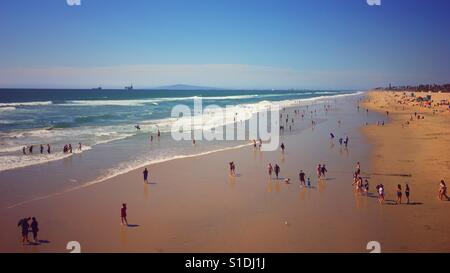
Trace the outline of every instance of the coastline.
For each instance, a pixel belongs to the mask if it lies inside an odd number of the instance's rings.
[[[67,154],[61,154],[64,158],[57,159],[49,161],[45,161],[47,155],[31,155],[32,158],[43,160],[36,164],[23,168],[19,167],[0,172],[0,180],[4,181],[0,186],[0,208],[13,206],[44,198],[98,183],[145,166],[168,161],[179,158],[203,155],[213,151],[219,151],[243,145],[247,145],[248,141],[197,141],[197,145],[191,145],[191,141],[173,141],[169,133],[164,129],[160,127],[162,134],[160,139],[150,142],[148,138],[150,134],[156,136],[156,132],[148,131],[150,124],[143,122],[142,127],[142,132],[137,132],[131,137],[113,142],[105,143],[95,147],[89,147],[81,153]],[[361,91],[330,96],[325,95],[303,99],[286,100],[270,102],[264,101],[254,104],[238,104],[245,108],[249,107],[252,113],[257,109],[254,107],[262,107],[273,104],[288,108],[310,105],[321,104],[329,100],[334,100],[346,97],[361,96]],[[158,124],[168,124],[166,119],[153,121]],[[294,131],[305,129],[294,125]],[[35,180],[30,180],[29,177],[39,177]],[[19,158],[23,157],[21,153],[15,157]],[[309,96],[314,93],[301,93]],[[247,121],[249,117],[244,117]]]
[[[383,127],[374,125],[377,120],[385,119],[384,113],[357,111],[358,97],[339,99],[324,121],[297,134],[286,134],[282,140],[287,148],[284,155],[280,151],[266,152],[255,151],[250,146],[205,155],[162,162],[150,166],[150,184],[143,184],[141,169],[119,175],[102,183],[9,209],[0,211],[5,228],[0,238],[0,252],[68,252],[64,246],[70,241],[79,241],[83,252],[327,252],[368,252],[365,245],[370,241],[380,241],[383,252],[422,252],[449,251],[449,242],[444,235],[450,226],[445,217],[448,203],[429,199],[437,188],[434,182],[428,193],[415,171],[411,171],[412,200],[421,204],[405,206],[378,205],[376,198],[358,195],[352,190],[351,177],[355,162],[360,160],[364,176],[369,176],[372,194],[376,184],[380,182],[386,185],[387,199],[392,199],[394,186],[399,177],[379,174],[397,174],[409,169],[396,168],[386,169],[386,158],[379,159],[380,153],[392,155],[391,160],[397,160],[398,152],[393,153],[385,138],[389,132],[397,133],[397,114],[393,112],[388,123]],[[19,219],[28,215],[37,217],[41,226],[40,238],[49,241],[38,246],[22,246],[16,224]],[[268,180],[266,167],[269,162],[281,164],[281,177],[291,179],[291,184],[286,184],[281,180]],[[312,180],[312,189],[300,188],[298,184],[298,172],[301,168]],[[130,227],[120,226],[119,209],[122,202],[127,203]],[[327,179],[319,181],[315,176],[315,168],[318,163],[326,163],[329,173]],[[328,139],[331,131],[338,137],[350,135],[350,143],[347,149]],[[228,161],[236,161],[238,176],[233,178],[228,175]],[[390,140],[395,147],[401,141],[401,134],[394,134]]]

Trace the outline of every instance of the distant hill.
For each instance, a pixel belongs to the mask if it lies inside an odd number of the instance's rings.
[[[167,90],[221,90],[221,88],[210,87],[198,86],[189,85],[183,84],[174,84],[176,85],[159,86],[161,87],[154,88],[152,89]]]

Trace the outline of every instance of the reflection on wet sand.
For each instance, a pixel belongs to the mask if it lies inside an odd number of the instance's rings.
[[[235,178],[234,176],[230,175],[228,179],[228,184],[231,190],[234,191],[236,183]]]
[[[149,196],[149,190],[148,186],[149,187],[147,183],[144,183],[144,199],[147,200],[148,200]]]
[[[123,248],[127,246],[127,242],[126,227],[122,225],[120,227],[120,244],[122,248],[123,246]]]

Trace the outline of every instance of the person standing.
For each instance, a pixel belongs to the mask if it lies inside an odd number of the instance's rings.
[[[32,233],[33,235],[33,239],[36,244],[38,241],[38,232],[39,230],[38,223],[35,217],[32,217],[31,228]]]
[[[401,204],[402,198],[402,189],[400,184],[398,184],[397,187],[397,189],[396,193],[397,197],[396,204]]]
[[[280,170],[280,168],[278,164],[275,164],[274,170],[275,172],[276,178],[278,181]]]
[[[321,175],[325,178],[327,170],[324,163],[323,165],[322,163],[321,171]]]
[[[407,204],[411,203],[410,202],[409,198],[410,194],[410,189],[408,184],[406,184],[405,189],[405,195],[407,200]]]
[[[444,180],[441,180],[440,184],[439,195],[439,199],[442,200],[443,200],[443,196],[444,197],[449,201],[450,201],[450,199],[447,194],[447,188],[445,183]]]
[[[144,183],[148,183],[148,171],[146,167],[143,172]]]
[[[271,163],[269,163],[267,167],[268,171],[269,177],[272,178],[273,167]]]
[[[285,147],[284,143],[281,143],[281,146],[280,146],[282,150],[283,154],[285,150]]]
[[[51,153],[51,149],[49,144],[47,144],[47,153],[50,154]]]
[[[121,224],[124,225],[124,224],[128,226],[127,217],[127,208],[125,203],[122,204],[121,213]]]
[[[378,200],[380,204],[384,204],[384,186],[381,184],[377,186],[378,196],[379,194],[378,199]]]
[[[300,185],[302,186],[306,186],[305,179],[305,174],[302,169],[299,174]]]
[[[24,218],[19,221],[18,223],[18,227],[21,227],[22,243],[25,244],[25,240],[28,244],[29,242],[28,235],[29,229],[29,225],[28,221],[32,218],[29,217],[28,218]]]
[[[42,144],[40,144],[40,154],[43,154],[44,148]]]

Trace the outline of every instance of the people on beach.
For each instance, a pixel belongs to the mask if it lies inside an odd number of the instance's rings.
[[[380,204],[384,204],[384,187],[381,183],[380,185],[377,185],[376,190],[377,188],[378,196],[378,200]]]
[[[49,144],[47,144],[47,153],[50,154],[51,152],[51,148]]]
[[[326,170],[325,164],[322,164],[321,170],[320,170],[322,178],[323,177],[327,176],[326,175],[327,169]]]
[[[18,223],[18,228],[19,226],[21,228],[22,242],[24,245],[26,241],[28,243],[30,242],[28,238],[29,228],[29,223],[28,223],[31,218],[29,217],[21,219]]]
[[[402,189],[400,184],[398,184],[397,187],[396,193],[397,199],[395,203],[397,204],[401,204],[402,200]]]
[[[280,168],[278,164],[275,164],[274,169],[276,177],[277,181],[278,180],[280,171]]]
[[[317,176],[320,180],[321,176],[322,170],[321,164],[318,164],[317,169]]]
[[[369,183],[368,179],[365,179],[365,182],[363,187],[364,189],[364,191],[367,195],[369,192]]]
[[[405,195],[407,202],[408,205],[410,202],[409,195],[410,197],[410,189],[408,184],[406,184],[405,187]]]
[[[269,163],[267,167],[268,171],[268,174],[271,179],[272,177],[273,167],[271,163]]]
[[[306,186],[305,179],[305,174],[302,169],[299,174],[300,185],[302,186]]]
[[[80,141],[78,144],[78,147],[77,149],[80,153],[82,150],[82,145]]]
[[[283,154],[285,150],[285,146],[284,143],[281,143],[280,147],[281,147]]]
[[[33,145],[30,145],[28,151],[29,149],[29,153],[32,154],[33,152]]]
[[[25,145],[22,149],[23,154],[26,155],[26,148]]]
[[[148,171],[146,167],[143,172],[143,175],[144,183],[148,183]]]
[[[330,139],[333,140],[335,136],[334,135],[333,133],[330,133]]]
[[[235,166],[234,162],[229,162],[230,175],[235,176]]]
[[[40,154],[43,154],[44,148],[44,147],[41,143],[40,145]]]
[[[125,203],[122,204],[121,213],[121,224],[123,225],[127,225],[128,227],[127,216],[127,207]]]
[[[356,167],[356,174],[359,175],[360,175],[361,171],[361,167],[360,162],[357,162]]]
[[[33,236],[33,241],[36,243],[38,243],[38,234],[39,230],[38,223],[35,217],[32,217],[31,227],[31,231]]]
[[[71,153],[72,153],[72,146],[70,143],[68,146],[68,152]]]
[[[256,141],[257,140],[253,139],[253,147],[255,151],[257,147]]]
[[[311,188],[311,180],[309,176],[307,179],[307,187],[310,188]]]
[[[441,180],[440,182],[439,193],[439,199],[442,200],[443,200],[444,196],[447,200],[448,201],[450,201],[450,199],[447,194],[447,187],[444,181],[445,180]]]

